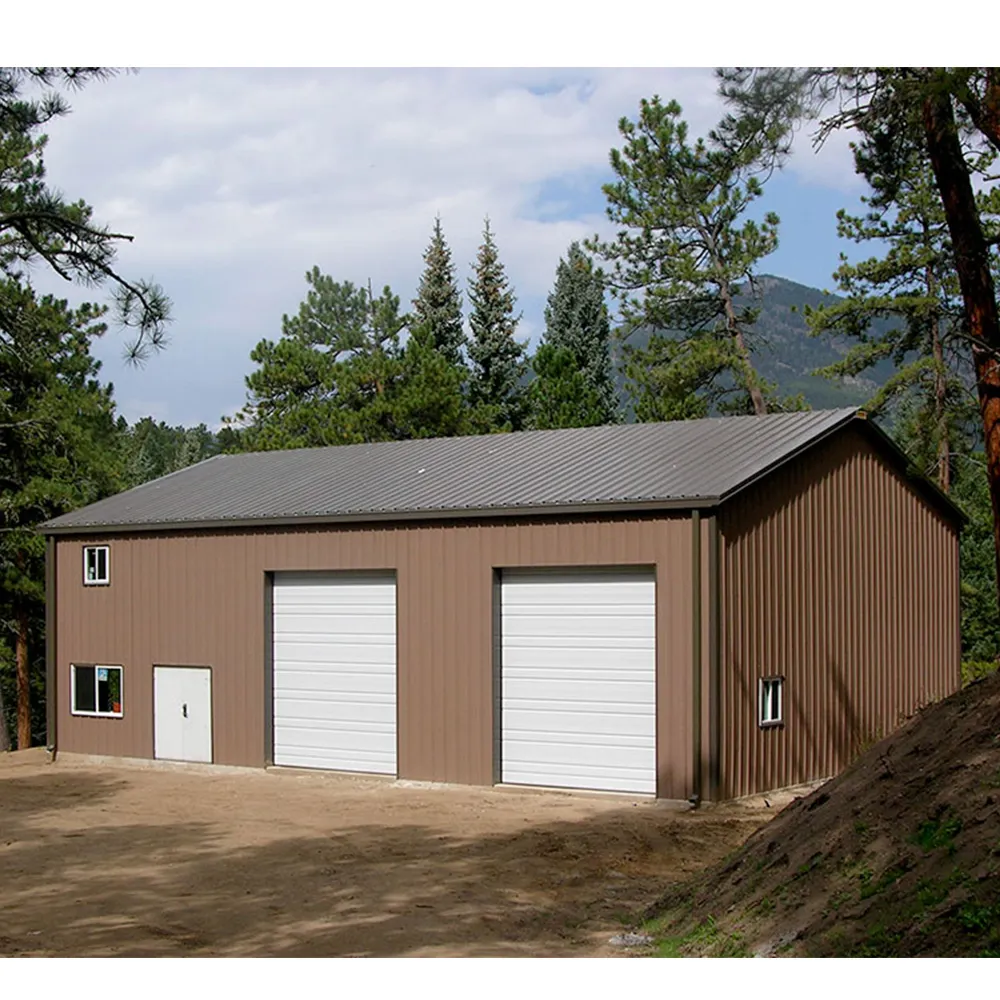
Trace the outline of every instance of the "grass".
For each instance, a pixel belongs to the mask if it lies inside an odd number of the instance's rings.
[[[893,955],[903,937],[903,932],[889,929],[880,923],[870,929],[865,939],[852,950],[850,957],[887,957]]]
[[[947,885],[932,879],[922,879],[916,887],[916,898],[921,907],[925,909],[935,906],[945,900],[951,891]]]
[[[646,932],[657,938],[656,957],[677,958],[695,954],[716,957],[747,957],[748,953],[743,936],[739,934],[728,934],[721,932],[713,916],[709,916],[685,935],[663,936],[657,934],[656,921],[646,927]]]
[[[956,849],[955,838],[961,831],[963,825],[960,817],[946,811],[936,818],[927,820],[922,823],[911,840],[926,852],[941,848],[946,848],[949,854],[954,854]]]
[[[865,869],[860,898],[863,900],[883,892],[901,878],[909,870],[909,866],[902,864],[896,864],[885,870],[877,881],[873,881],[871,869]]]

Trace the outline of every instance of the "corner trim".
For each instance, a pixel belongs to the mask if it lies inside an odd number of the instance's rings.
[[[45,646],[46,668],[46,744],[49,753],[54,760],[57,751],[58,695],[56,645],[57,632],[56,595],[56,539],[50,535],[46,540],[45,569]]]

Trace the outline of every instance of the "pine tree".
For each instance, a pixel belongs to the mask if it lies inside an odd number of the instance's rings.
[[[370,287],[357,287],[351,281],[337,282],[314,267],[306,276],[310,289],[296,316],[283,316],[281,339],[260,341],[250,354],[258,368],[245,378],[249,401],[235,419],[247,427],[241,443],[251,451],[352,443],[392,438],[386,415],[386,399],[400,373],[400,335],[407,319],[399,313],[400,300],[387,285],[377,298]]]
[[[17,742],[20,749],[30,746],[45,717],[32,706],[32,693],[40,691],[40,666],[45,657],[32,652],[43,648],[45,539],[36,529],[42,521],[106,496],[119,486],[111,388],[98,383],[99,364],[90,353],[91,339],[104,333],[104,308],[86,304],[71,312],[65,302],[46,296],[39,299],[30,288],[14,280],[0,281],[0,483],[4,487],[0,507],[0,629],[5,630],[13,652],[17,715]],[[0,644],[0,674],[5,665],[7,641]],[[0,683],[8,683],[9,676],[0,676]]]
[[[579,420],[585,411],[594,424],[613,423],[618,417],[617,396],[613,374],[610,346],[610,320],[604,298],[604,280],[602,272],[594,267],[592,260],[575,241],[570,245],[566,259],[561,259],[557,267],[556,280],[545,309],[546,330],[542,342],[553,347],[566,349],[583,378],[583,383],[597,399],[596,407],[591,399],[584,403],[572,419]],[[541,377],[537,354],[534,368],[537,379]],[[553,359],[549,358],[542,365],[550,370]],[[557,369],[563,371],[565,367],[563,362]],[[570,426],[584,426],[578,422]]]
[[[469,321],[472,334],[468,349],[471,366],[470,399],[474,406],[491,408],[495,416],[490,425],[497,430],[521,430],[527,418],[525,391],[522,381],[526,372],[525,345],[514,338],[521,315],[514,313],[516,298],[509,285],[487,217],[484,226],[483,237],[474,266],[474,274],[469,286],[469,296],[472,306]]]
[[[929,163],[943,209],[951,245],[951,257],[962,303],[964,334],[969,338],[975,375],[993,519],[996,586],[1000,589],[1000,304],[997,299],[998,243],[985,216],[976,188],[995,194],[996,175],[981,175],[979,167],[984,149],[1000,154],[1000,70],[996,67],[833,67],[739,68],[719,70],[721,93],[732,109],[718,131],[730,143],[763,142],[771,163],[780,164],[789,151],[796,126],[807,120],[819,120],[817,135],[820,143],[835,132],[849,130],[855,139],[869,140],[879,149],[879,170],[893,184],[905,177],[919,159]]]
[[[945,492],[949,491],[954,454],[969,452],[976,415],[971,389],[975,379],[971,353],[964,332],[964,316],[945,217],[928,162],[914,151],[914,161],[901,177],[891,180],[882,173],[875,143],[863,139],[854,146],[858,171],[868,179],[873,192],[862,199],[869,211],[860,216],[838,212],[838,235],[858,244],[876,244],[880,254],[852,264],[844,254],[835,276],[843,298],[831,305],[806,312],[813,335],[836,333],[856,341],[843,359],[819,372],[830,377],[856,376],[888,357],[897,370],[865,406],[871,414],[895,409],[913,425],[908,451],[922,473],[934,477]],[[896,320],[878,333],[872,331],[873,320]]]
[[[0,271],[16,280],[23,277],[25,265],[45,264],[61,278],[112,289],[118,323],[135,331],[127,351],[136,360],[163,345],[171,305],[160,287],[152,281],[125,279],[116,269],[117,246],[133,237],[113,232],[93,219],[92,209],[82,201],[70,202],[46,184],[43,156],[48,139],[41,131],[52,120],[70,111],[60,89],[74,89],[112,75],[114,71],[98,68],[0,68]]]
[[[595,426],[609,423],[606,402],[590,382],[585,371],[570,348],[542,343],[531,360],[535,376],[527,389],[530,406],[530,428],[535,429],[551,429]]]
[[[450,249],[443,236],[440,217],[436,217],[431,241],[424,255],[425,267],[416,297],[412,302],[414,323],[426,327],[432,339],[432,344],[451,365],[464,366],[462,350],[466,340],[463,325],[461,293],[458,288]]]
[[[611,151],[611,166],[618,179],[604,186],[608,218],[619,227],[616,237],[607,242],[592,239],[587,246],[612,264],[608,282],[621,307],[625,334],[643,327],[654,332],[649,349],[635,352],[634,363],[642,368],[679,366],[682,371],[662,373],[661,383],[699,392],[699,399],[671,401],[669,407],[687,412],[706,409],[706,395],[738,397],[728,408],[762,415],[775,405],[771,392],[752,364],[750,334],[759,309],[736,307],[735,294],[745,284],[753,290],[756,265],[777,247],[778,217],[768,212],[760,222],[744,218],[749,206],[763,194],[756,175],[756,147],[751,143],[733,149],[703,138],[690,143],[678,103],[643,99],[637,123],[624,118],[618,124],[625,146]]]

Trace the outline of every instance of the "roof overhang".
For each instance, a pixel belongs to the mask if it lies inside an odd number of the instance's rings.
[[[47,536],[97,536],[163,532],[215,531],[232,529],[298,527],[427,521],[503,519],[529,517],[553,517],[675,513],[714,507],[720,502],[718,496],[672,500],[626,501],[607,503],[560,504],[466,509],[431,509],[412,511],[383,511],[320,515],[112,524],[76,525],[64,527],[40,527],[39,531]]]

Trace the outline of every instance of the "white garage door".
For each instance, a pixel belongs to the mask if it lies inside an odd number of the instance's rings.
[[[656,794],[655,687],[655,583],[652,571],[547,573],[505,572],[501,587],[501,704],[502,722],[501,773],[503,782]]]
[[[288,766],[396,774],[396,596],[394,579],[383,575],[371,577],[275,573],[273,592],[273,763]]]

